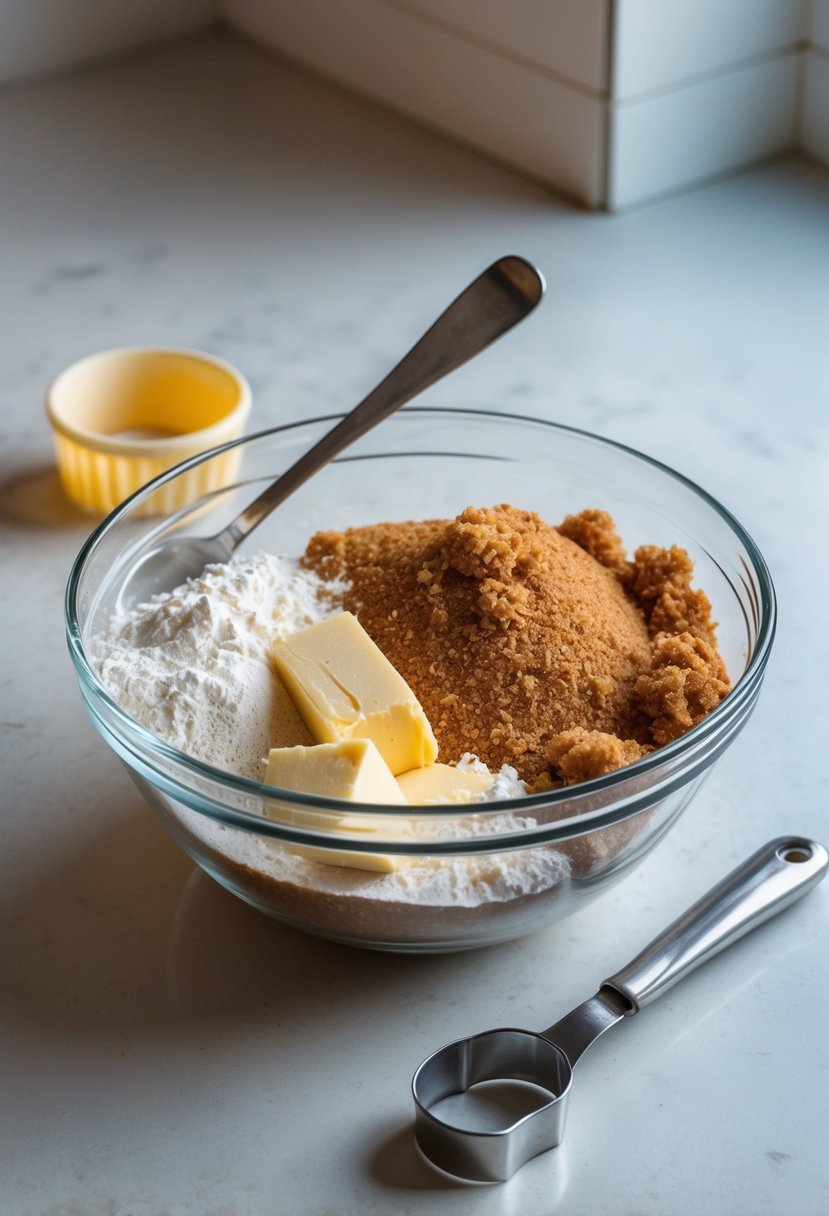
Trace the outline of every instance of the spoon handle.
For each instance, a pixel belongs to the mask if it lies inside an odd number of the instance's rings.
[[[776,839],[765,845],[718,884],[659,935],[625,967],[604,982],[603,988],[609,987],[622,995],[630,1003],[629,1016],[652,1002],[691,971],[798,899],[822,879],[829,865],[829,856],[822,845],[800,837],[790,836]]]
[[[435,382],[476,355],[530,313],[540,301],[545,289],[544,279],[536,268],[520,257],[510,256],[500,259],[475,279],[450,305],[378,386],[256,499],[220,535],[230,551],[275,508],[322,467],[385,418]]]

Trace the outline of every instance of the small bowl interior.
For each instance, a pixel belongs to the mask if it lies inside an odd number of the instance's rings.
[[[231,416],[246,397],[246,388],[240,376],[219,361],[194,352],[158,349],[127,348],[102,352],[80,360],[57,378],[49,393],[49,410],[54,423],[76,437],[107,436],[140,443],[167,439],[213,427]]]

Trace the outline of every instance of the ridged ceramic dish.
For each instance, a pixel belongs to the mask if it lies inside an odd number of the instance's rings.
[[[65,492],[82,509],[106,514],[149,481],[190,457],[240,437],[251,409],[251,392],[245,376],[224,361],[197,351],[156,348],[122,348],[91,355],[70,366],[55,379],[47,393],[46,408],[53,431],[59,472]],[[234,480],[239,467],[239,452],[231,450],[169,482],[165,491],[153,499],[153,511],[169,513]]]

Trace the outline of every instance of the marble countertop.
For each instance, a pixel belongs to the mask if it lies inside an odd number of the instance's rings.
[[[170,46],[65,78],[0,92],[0,550],[2,554],[3,1016],[0,1210],[20,1216],[313,1216],[328,1214],[639,1216],[819,1216],[829,1210],[829,962],[826,930],[829,883],[631,1021],[581,1063],[565,1144],[498,1188],[464,1188],[428,1170],[412,1147],[409,1078],[420,1057],[449,1038],[512,1019],[519,1004],[527,1026],[547,1024],[580,1000],[677,912],[765,839],[791,830],[826,839],[827,512],[829,508],[829,176],[803,161],[781,162],[624,216],[585,215],[499,167],[241,43],[219,36]],[[465,955],[412,959],[365,954],[299,935],[245,906],[195,869],[163,830],[84,716],[63,640],[62,595],[67,571],[92,522],[69,507],[59,492],[41,400],[51,377],[80,355],[113,345],[155,343],[203,347],[240,365],[254,386],[253,428],[350,407],[388,368],[457,290],[495,257],[516,251],[540,264],[550,283],[545,306],[508,339],[429,394],[431,403],[506,408],[595,430],[675,465],[734,510],[765,553],[780,594],[780,627],[757,713],[681,821],[634,874],[574,918],[512,945]]]

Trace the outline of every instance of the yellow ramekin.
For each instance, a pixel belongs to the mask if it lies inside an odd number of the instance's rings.
[[[251,389],[245,377],[229,363],[197,350],[129,347],[105,351],[85,357],[59,374],[48,390],[45,408],[54,433],[57,461],[62,484],[69,497],[84,510],[107,513],[151,479],[189,457],[240,437],[251,408]],[[241,459],[235,450],[202,465],[170,483],[164,501],[153,496],[153,511],[167,513],[233,481]]]

